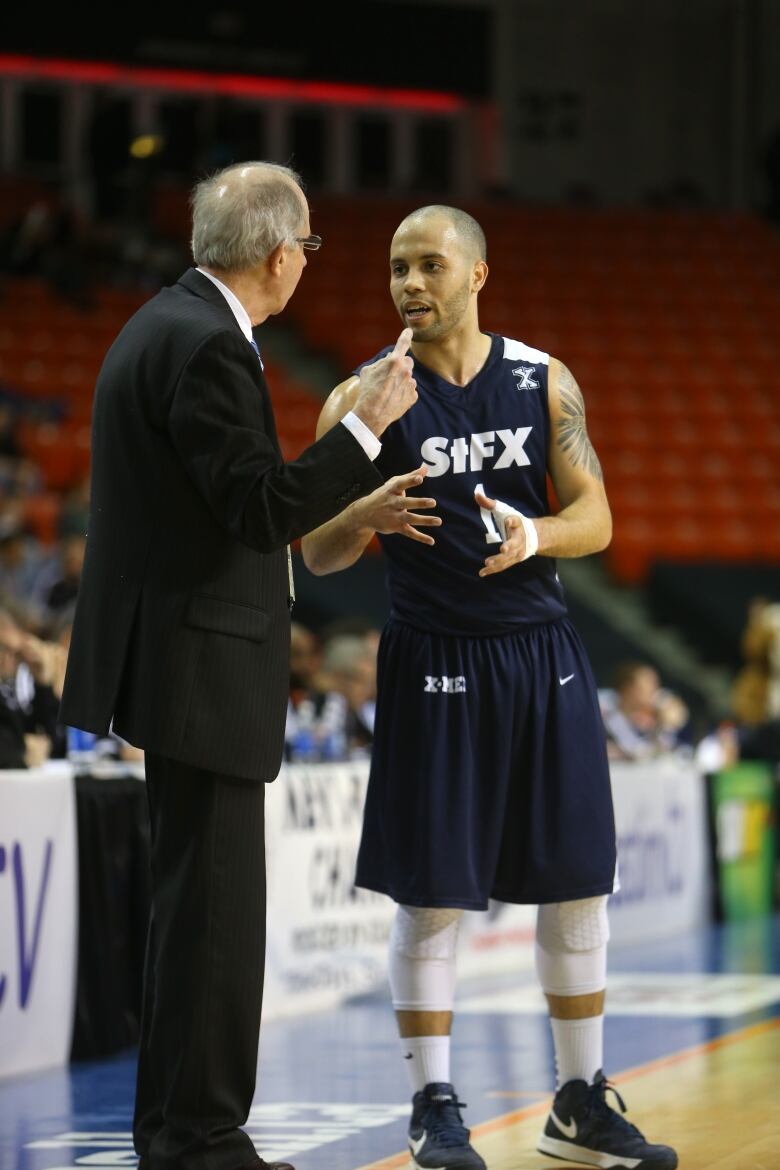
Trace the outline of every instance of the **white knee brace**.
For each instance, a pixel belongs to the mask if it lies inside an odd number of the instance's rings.
[[[389,979],[394,1010],[413,1011],[451,1011],[454,999],[456,946],[460,921],[463,911],[457,908],[418,908],[399,905],[391,931],[389,955]]]
[[[607,915],[607,896],[539,906],[538,910],[535,953],[536,967],[541,986],[546,993],[558,996],[573,996],[589,994],[603,990],[606,983],[606,957],[609,934]]]

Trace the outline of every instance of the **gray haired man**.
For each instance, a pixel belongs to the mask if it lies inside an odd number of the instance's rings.
[[[194,268],[150,300],[127,322],[109,350],[97,380],[93,417],[93,469],[88,541],[62,704],[62,722],[103,735],[110,729],[144,751],[151,824],[153,899],[148,942],[134,1129],[142,1170],[260,1170],[264,1165],[242,1127],[254,1094],[264,966],[264,786],[280,769],[288,688],[289,608],[288,545],[383,483],[373,464],[383,431],[416,401],[406,329],[391,354],[365,371],[352,415],[288,465],[282,460],[268,388],[252,328],[283,310],[320,238],[312,235],[307,203],[295,173],[267,163],[246,163],[228,169],[196,186],[192,200]],[[401,526],[410,522],[403,489],[422,479],[413,472],[385,484]]]

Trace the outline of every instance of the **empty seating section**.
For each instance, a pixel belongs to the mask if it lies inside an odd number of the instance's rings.
[[[6,283],[0,306],[0,391],[12,396],[23,408],[18,428],[18,440],[22,453],[39,467],[42,491],[25,502],[26,520],[45,544],[55,540],[62,493],[80,484],[89,473],[90,419],[95,382],[104,355],[124,322],[146,298],[135,291],[101,288],[96,295],[96,307],[85,311],[73,307],[54,295],[43,281],[18,278]],[[282,448],[286,457],[291,459],[310,443],[322,403],[281,368],[266,365],[266,372],[273,387]]]
[[[482,297],[482,324],[557,355],[571,367],[585,394],[590,432],[603,465],[616,526],[607,561],[617,578],[627,582],[641,581],[653,559],[780,561],[780,237],[760,220],[713,213],[510,208],[493,205],[473,210],[486,228],[490,276]],[[22,428],[23,449],[41,465],[47,493],[77,484],[87,468],[91,398],[100,361],[120,326],[144,298],[136,292],[105,288],[89,312],[67,306],[36,280],[9,282],[0,305],[0,385],[22,392],[32,413]],[[410,204],[377,200],[329,201],[312,198],[312,228],[324,237],[323,251],[312,257],[286,313],[311,348],[330,355],[343,375],[395,338],[401,326],[388,294],[389,240]],[[291,458],[312,440],[321,402],[284,369],[268,368],[284,455]],[[168,191],[160,203],[160,219],[169,230],[187,225],[186,196]],[[36,525],[51,531],[51,507],[38,503]],[[66,405],[59,422],[48,408],[55,401]]]

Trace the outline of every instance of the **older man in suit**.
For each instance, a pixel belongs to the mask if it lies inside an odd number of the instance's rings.
[[[379,435],[417,399],[404,330],[392,355],[365,371],[353,414],[288,465],[282,462],[266,380],[251,328],[284,309],[319,238],[310,234],[308,206],[295,173],[265,162],[231,167],[194,188],[192,248],[196,267],[151,299],[125,325],[107,354],[97,382],[93,416],[93,476],[87,552],[62,703],[63,722],[104,735],[110,728],[145,752],[152,839],[153,904],[149,932],[134,1128],[135,1143],[144,1170],[257,1170],[265,1166],[243,1130],[255,1085],[264,960],[264,782],[273,780],[280,766],[287,699],[289,612],[292,595],[288,544],[378,488],[386,493],[388,524],[400,531],[427,521],[404,488],[420,482],[420,472],[383,483],[372,462],[380,448]]]

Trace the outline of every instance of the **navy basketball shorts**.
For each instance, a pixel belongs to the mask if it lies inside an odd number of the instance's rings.
[[[611,893],[615,887],[616,841],[606,746],[594,680],[582,643],[569,621],[564,619],[522,633],[484,637],[457,637],[425,632],[394,620],[385,627],[379,651],[378,696],[374,745],[355,884],[388,894],[398,903],[414,906],[486,909],[489,899],[532,904],[573,900]]]

